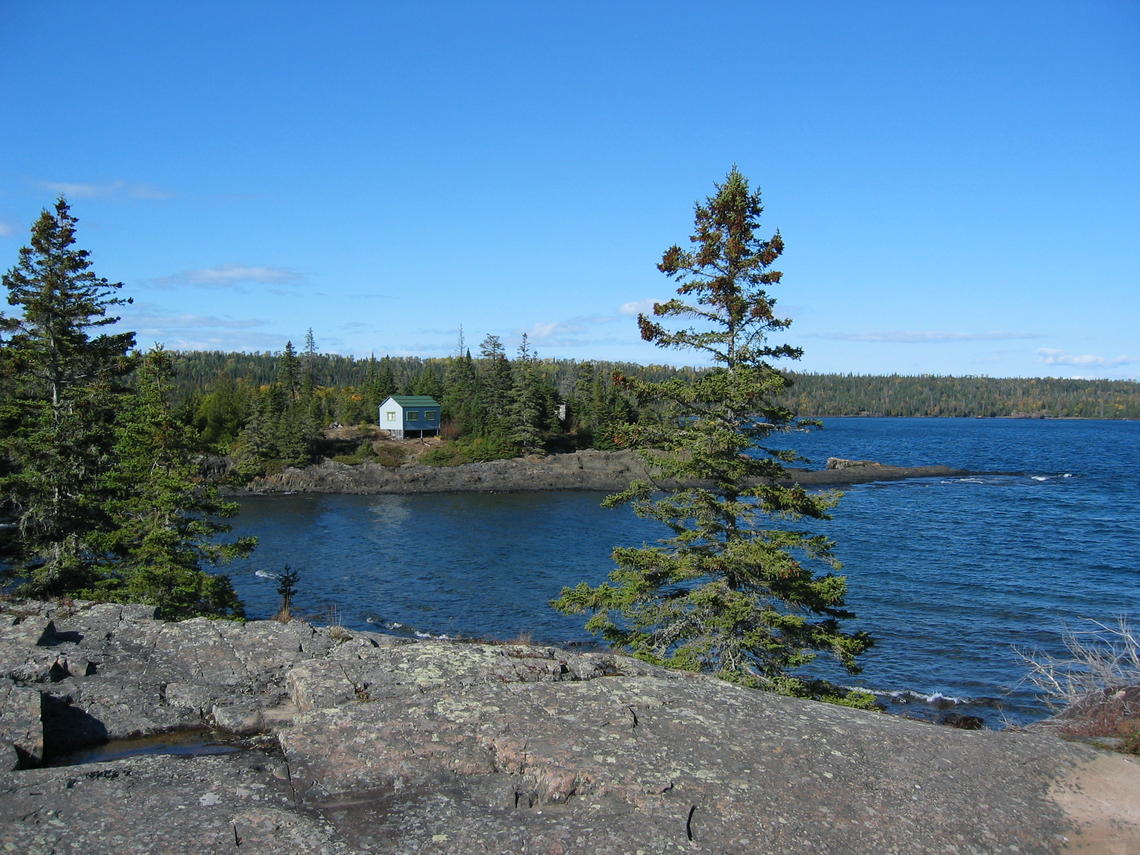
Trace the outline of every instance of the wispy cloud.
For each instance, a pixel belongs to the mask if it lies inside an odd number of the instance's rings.
[[[171,198],[171,194],[152,185],[118,180],[103,184],[95,183],[47,181],[40,182],[41,186],[55,193],[72,198],[122,198],[146,200],[158,200]]]
[[[165,313],[160,306],[141,306],[137,303],[130,307],[125,307],[118,327],[135,331],[138,348],[145,350],[154,344],[160,344],[170,350],[214,350],[233,351],[280,350],[287,337],[279,332],[267,332],[268,322],[262,319],[186,313]]]
[[[124,316],[124,322],[136,328],[137,333],[149,335],[174,330],[181,331],[195,329],[249,329],[265,325],[265,321],[254,319],[232,319],[209,316],[188,314],[174,315],[133,314]]]
[[[973,332],[937,331],[880,331],[863,333],[807,333],[807,337],[844,341],[880,343],[932,343],[1011,340],[1041,338],[1041,333],[1022,331],[995,331]]]
[[[1134,357],[1122,355],[1111,358],[1089,354],[1076,355],[1070,354],[1063,350],[1051,348],[1038,348],[1037,353],[1039,362],[1050,365],[1061,365],[1085,368],[1094,367],[1115,367],[1132,364],[1140,363],[1140,357]]]
[[[0,237],[9,237],[15,235],[17,231],[17,226],[11,222],[5,221],[0,221]]]
[[[194,286],[217,287],[255,285],[298,285],[304,283],[305,278],[302,274],[286,268],[270,266],[253,266],[238,263],[190,270],[150,280],[149,284],[165,286]]]
[[[237,352],[268,351],[281,351],[288,336],[273,333],[215,329],[195,331],[162,331],[156,332],[138,331],[137,342],[140,349],[146,350],[153,344],[158,344],[169,350],[233,351]]]
[[[559,321],[534,323],[524,330],[531,340],[559,344],[569,343],[583,333],[596,330],[598,326],[613,322],[616,318],[604,316],[582,316]]]
[[[652,298],[627,302],[620,305],[618,310],[621,315],[630,316],[635,316],[639,314],[648,314],[652,313],[654,304],[662,301]]]
[[[594,348],[616,344],[626,344],[633,340],[641,341],[631,329],[627,334],[613,335],[613,323],[626,320],[619,316],[594,315],[577,317],[559,321],[533,323],[524,330],[517,330],[515,338],[525,331],[533,345],[546,351],[565,348]]]

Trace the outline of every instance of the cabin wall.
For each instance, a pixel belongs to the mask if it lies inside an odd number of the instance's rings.
[[[384,430],[399,438],[403,438],[404,423],[402,409],[398,404],[390,400],[386,400],[379,408],[379,427]]]

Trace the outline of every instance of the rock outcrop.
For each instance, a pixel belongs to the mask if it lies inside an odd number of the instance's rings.
[[[369,494],[374,493],[489,492],[561,490],[590,490],[611,492],[625,489],[633,479],[647,477],[645,463],[632,451],[586,451],[466,464],[453,467],[437,467],[420,464],[386,467],[372,462],[350,465],[329,460],[304,468],[289,468],[278,474],[255,479],[247,487],[251,493],[299,492]],[[787,483],[825,486],[920,477],[943,477],[970,474],[965,471],[943,466],[897,467],[865,461],[843,461],[848,465],[821,470],[789,469]]]
[[[420,642],[300,623],[191,621],[163,624],[142,606],[22,604],[0,605],[0,743],[9,750],[0,777],[0,849],[23,853],[464,853],[1019,853],[1140,851],[1140,767],[1129,759],[1041,734],[958,730],[755,692],[708,678],[678,674],[610,653],[566,651],[544,646]],[[204,727],[244,736],[224,755],[172,756],[150,753],[67,765],[67,751],[104,741]]]

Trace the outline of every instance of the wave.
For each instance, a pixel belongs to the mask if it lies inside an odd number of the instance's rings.
[[[1008,701],[995,697],[985,697],[957,696],[940,690],[926,691],[909,689],[895,690],[884,690],[861,686],[846,686],[845,688],[869,693],[889,709],[894,707],[913,706],[942,711],[965,707],[974,709],[987,708],[998,710],[1004,709],[1008,705]]]
[[[452,636],[445,634],[435,634],[419,630],[397,621],[388,621],[383,624],[386,629],[400,635],[422,639],[445,640],[450,640]],[[377,623],[379,620],[371,616],[365,619],[369,623]]]
[[[900,690],[881,693],[876,693],[876,697],[888,700],[895,704],[903,704],[920,703],[939,709],[948,709],[973,703],[971,698],[962,698],[946,694],[940,691],[935,691],[927,693],[919,691],[907,690]]]
[[[955,478],[943,479],[940,483],[947,484],[959,484],[997,486],[1020,486],[1045,483],[1060,479],[1069,479],[1077,477],[1072,473],[1065,472],[1052,474],[1028,473],[1000,473],[964,476]]]

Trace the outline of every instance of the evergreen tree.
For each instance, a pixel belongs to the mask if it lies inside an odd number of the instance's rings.
[[[396,394],[397,386],[391,366],[391,360],[386,355],[378,364],[374,356],[370,358],[367,372],[363,386],[363,396],[366,408],[369,414],[368,420],[373,423],[377,422],[379,406],[390,396]]]
[[[449,419],[460,435],[478,434],[481,422],[479,384],[474,362],[469,351],[450,360],[445,377],[445,390],[441,401],[444,418]]]
[[[114,496],[109,505],[115,527],[104,540],[105,551],[117,558],[95,591],[86,592],[105,598],[149,603],[158,606],[161,616],[174,619],[199,615],[241,615],[241,606],[227,577],[208,574],[202,567],[249,554],[256,544],[256,538],[243,538],[230,543],[219,543],[218,536],[230,528],[219,520],[237,514],[237,503],[223,501],[202,474],[195,451],[196,441],[191,430],[174,417],[171,401],[172,362],[168,352],[158,348],[150,352],[139,367],[137,391],[120,420],[115,447],[116,466],[109,480]]]
[[[267,462],[273,459],[277,453],[276,439],[275,435],[280,413],[274,406],[273,396],[267,390],[257,397],[252,413],[231,447],[231,453],[237,473],[245,477],[251,477],[265,472]]]
[[[482,432],[486,437],[498,439],[506,439],[510,429],[509,409],[512,384],[511,366],[499,337],[488,333],[481,344],[481,356],[483,361],[479,378],[482,400]]]
[[[544,446],[543,431],[546,426],[545,409],[546,400],[536,365],[537,359],[529,345],[528,336],[524,332],[513,368],[514,375],[511,396],[511,426],[510,439],[526,454],[542,452]]]
[[[642,338],[663,347],[692,349],[711,359],[715,367],[691,382],[628,380],[626,385],[642,400],[666,401],[673,417],[661,425],[630,426],[627,436],[641,451],[655,476],[606,499],[607,506],[631,503],[638,515],[662,522],[673,534],[653,546],[614,549],[615,568],[607,584],[566,588],[554,605],[565,613],[592,613],[586,627],[606,640],[652,662],[693,671],[708,671],[725,679],[795,695],[840,698],[843,691],[794,673],[821,652],[833,654],[850,672],[857,672],[856,657],[872,643],[867,634],[841,632],[839,620],[853,616],[844,609],[846,579],[830,572],[816,576],[811,564],[838,569],[829,539],[801,530],[772,527],[772,520],[826,519],[838,496],[812,494],[775,483],[793,454],[769,450],[761,444],[767,435],[796,426],[795,415],[774,401],[785,388],[784,378],[767,359],[800,356],[798,348],[766,345],[767,336],[790,324],[774,314],[775,301],[764,288],[778,284],[782,274],[770,268],[784,248],[779,232],[766,241],[756,234],[762,209],[760,195],[734,167],[706,203],[696,205],[693,250],[672,246],[664,254],[658,269],[678,282],[678,298],[654,306],[654,317],[692,322],[675,330],[643,315],[638,320]],[[858,693],[842,698],[850,703],[868,704],[870,698]]]
[[[301,384],[301,374],[299,362],[294,348],[291,341],[287,341],[286,346],[280,357],[278,366],[277,383],[283,391],[285,399],[287,405],[291,405],[298,400]]]
[[[442,398],[444,389],[442,381],[433,366],[425,365],[422,371],[412,384],[410,394],[428,396],[438,401]]]
[[[276,459],[284,466],[302,467],[311,462],[317,433],[316,427],[301,403],[285,408],[278,416],[273,431],[273,446]]]
[[[107,311],[130,301],[115,295],[122,283],[111,283],[92,272],[88,251],[75,248],[76,221],[62,196],[51,211],[44,210],[33,226],[30,243],[19,251],[19,262],[2,277],[10,305],[18,308],[18,315],[4,319],[3,364],[9,387],[3,415],[8,430],[0,440],[4,463],[0,470],[0,489],[19,524],[15,563],[25,580],[25,591],[38,596],[72,594],[95,578],[92,540],[108,526],[104,505],[113,416],[124,393],[122,378],[131,371],[134,333],[90,333],[120,320]]]
[[[306,333],[304,350],[302,356],[302,378],[301,382],[302,396],[305,400],[312,400],[317,383],[317,351],[315,339],[311,326]]]
[[[305,418],[314,433],[319,425],[325,422],[324,402],[322,396],[318,394],[317,357],[317,350],[312,328],[309,328],[306,333],[304,350],[301,357],[301,378],[300,399],[304,412]]]
[[[245,417],[246,406],[243,396],[233,378],[228,371],[220,371],[206,393],[201,399],[194,411],[193,425],[199,433],[200,441],[207,447],[227,448],[240,433]]]

